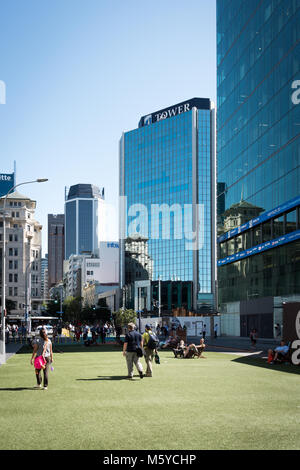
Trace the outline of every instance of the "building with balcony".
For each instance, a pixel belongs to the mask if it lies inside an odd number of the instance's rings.
[[[42,227],[35,219],[36,201],[32,200],[16,191],[7,196],[5,213],[6,241],[6,299],[11,301],[11,314],[15,316],[24,316],[26,300],[29,304],[28,310],[33,314],[39,314],[41,310],[41,306],[43,301],[41,289],[41,254],[42,250],[41,241],[41,235]],[[3,229],[4,219],[2,214],[0,225],[0,243],[1,273],[0,280],[2,283]],[[4,196],[0,200],[0,209],[3,213],[4,200]]]

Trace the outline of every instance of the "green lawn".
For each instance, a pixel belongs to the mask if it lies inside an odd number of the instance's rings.
[[[143,449],[148,450],[171,449],[300,449],[300,431],[299,368],[292,366],[266,366],[262,359],[247,359],[227,354],[206,352],[206,359],[175,359],[172,352],[161,352],[161,365],[154,364],[154,377],[141,379],[137,375],[133,381],[123,380],[127,373],[126,364],[121,352],[112,346],[93,348],[66,345],[59,348],[65,352],[54,354],[54,372],[50,373],[49,387],[47,391],[31,389],[35,384],[34,370],[30,363],[31,354],[28,350],[16,355],[0,368],[0,449],[114,449]]]

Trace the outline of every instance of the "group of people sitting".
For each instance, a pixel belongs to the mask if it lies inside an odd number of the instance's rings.
[[[180,339],[178,336],[172,337],[174,336],[169,336],[168,340],[163,344],[161,346],[162,349],[172,349],[174,354],[175,358],[181,357],[182,358],[189,358],[200,357],[205,358],[201,355],[205,348],[204,338],[201,339],[199,345],[196,345],[193,343],[189,345],[185,344],[184,340]]]

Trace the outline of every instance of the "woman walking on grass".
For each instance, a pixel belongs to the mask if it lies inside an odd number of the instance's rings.
[[[53,362],[53,356],[52,345],[51,341],[48,337],[45,329],[40,329],[40,337],[35,343],[33,347],[33,352],[31,360],[31,365],[33,365],[35,358],[42,356],[44,360],[45,364],[42,368],[35,368],[36,377],[37,381],[37,385],[36,388],[41,388],[42,380],[41,371],[43,368],[43,377],[44,381],[43,386],[44,390],[47,390],[48,386],[48,376],[50,364]]]

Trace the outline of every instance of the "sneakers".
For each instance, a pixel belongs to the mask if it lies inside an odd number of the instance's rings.
[[[49,389],[48,388],[47,386],[42,388],[45,390]]]
[[[41,384],[40,385],[36,385],[35,384],[34,389],[41,389]]]
[[[140,378],[143,379],[144,375],[143,372],[139,371]]]

